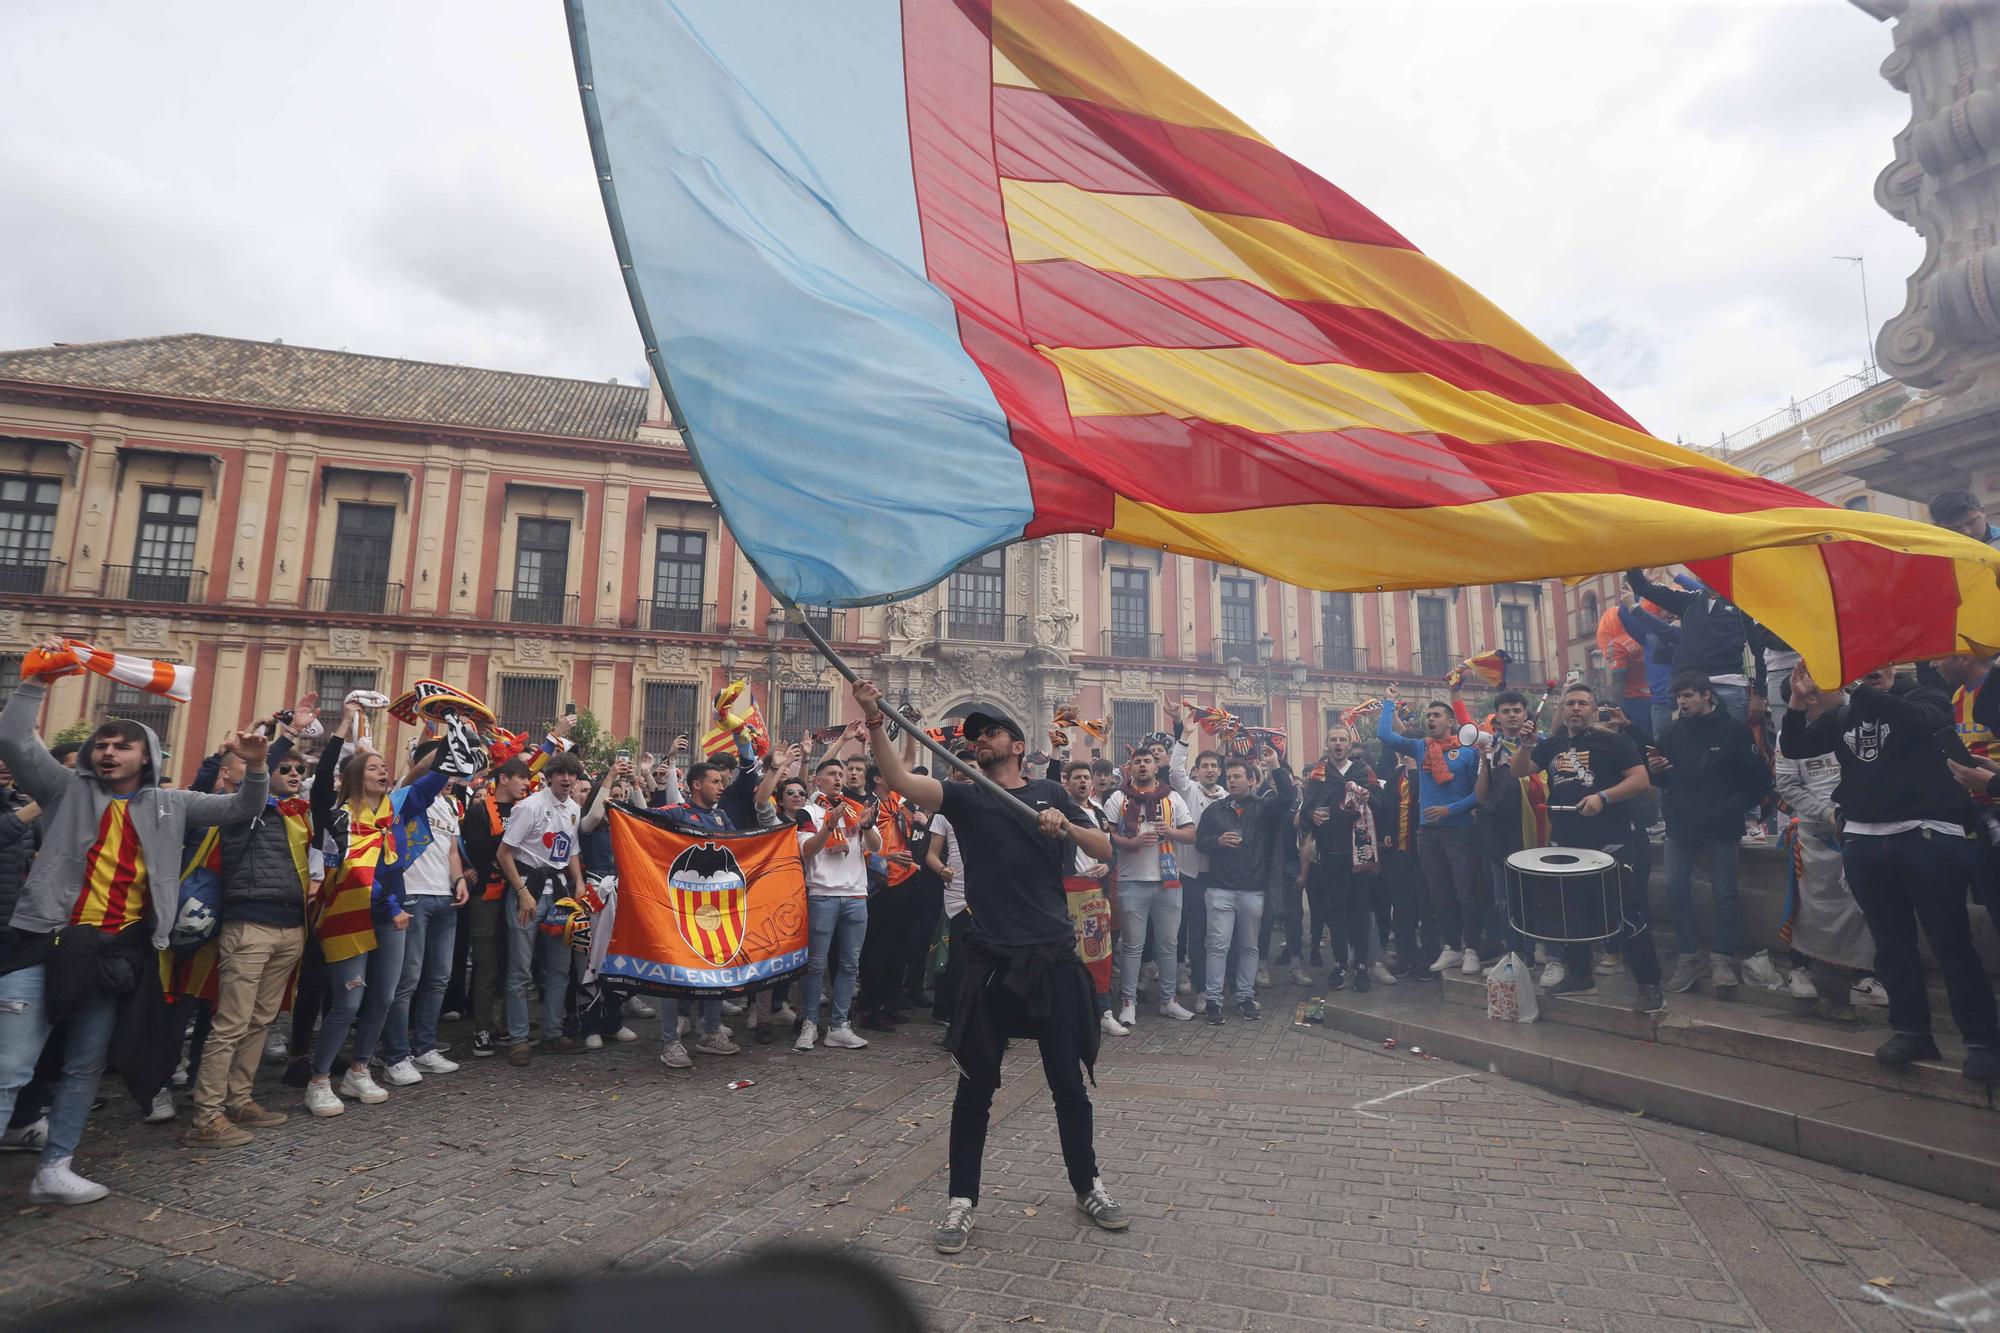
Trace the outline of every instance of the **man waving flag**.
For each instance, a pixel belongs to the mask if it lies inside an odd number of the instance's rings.
[[[739,542],[770,585],[794,600],[821,604],[881,601],[928,587],[973,553],[1025,537],[1078,530],[1253,568],[1302,586],[1391,590],[1462,583],[1466,550],[1481,552],[1480,580],[1520,580],[1683,561],[1804,654],[1817,679],[1850,679],[1880,662],[2000,644],[2000,553],[1941,529],[1836,507],[1653,438],[1570,365],[1371,212],[1066,0],[569,0],[572,38],[600,181],[648,352]],[[801,486],[798,462],[810,457],[873,485]]]

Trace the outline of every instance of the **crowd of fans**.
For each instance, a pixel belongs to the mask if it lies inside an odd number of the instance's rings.
[[[657,1017],[667,1070],[739,1054],[738,1029],[755,1042],[855,1052],[924,1012],[947,1033],[974,940],[963,855],[950,823],[881,782],[862,720],[816,749],[811,740],[696,759],[684,736],[664,756],[619,754],[589,771],[557,722],[541,746],[467,772],[439,736],[395,760],[368,742],[369,699],[351,698],[330,735],[306,735],[281,714],[226,735],[187,789],[166,785],[159,738],[137,722],[107,720],[80,746],[46,747],[36,731],[45,688],[32,680],[12,690],[0,726],[0,1108],[6,1149],[40,1152],[34,1201],[85,1204],[108,1192],[71,1167],[107,1065],[150,1122],[187,1116],[190,1146],[230,1148],[288,1120],[252,1095],[260,1064],[280,1063],[312,1117],[338,1116],[486,1056],[520,1067],[641,1039],[630,1023]],[[1706,587],[1631,571],[1616,617],[1630,648],[1608,698],[1575,677],[1540,700],[1503,688],[1476,719],[1456,688],[1413,709],[1390,692],[1375,713],[1373,754],[1345,724],[1295,773],[1280,736],[1211,735],[1203,708],[1169,703],[1173,725],[1118,755],[1029,755],[1055,804],[1108,860],[1070,839],[1064,855],[1079,957],[1092,967],[1098,1032],[1120,1038],[1142,1021],[1258,1021],[1272,980],[1355,992],[1484,971],[1508,953],[1532,962],[1547,995],[1590,996],[1604,977],[1630,971],[1641,1011],[1700,985],[1725,998],[1747,980],[1851,1019],[1855,1003],[1886,1005],[1891,1036],[1876,1054],[1889,1065],[1937,1057],[1920,938],[1941,972],[1970,1079],[2000,1078],[1994,988],[1972,944],[1968,897],[2000,912],[2000,766],[1992,749],[2000,705],[1990,661],[1970,655],[1877,672],[1843,690],[1813,682],[1795,653]],[[551,904],[590,901],[590,882],[616,873],[606,816],[611,804],[650,807],[690,829],[796,828],[808,895],[809,962],[802,976],[735,1000],[649,999],[598,987]],[[1507,912],[1507,857],[1540,844],[1608,851],[1626,875],[1621,926],[1604,944],[1539,945]],[[1746,959],[1737,870],[1743,847],[1777,833],[1795,879],[1783,936]],[[1673,920],[1672,961],[1660,958],[1645,906],[1657,838]],[[1690,886],[1701,868],[1712,888],[1711,930],[1702,939]],[[991,749],[950,736],[961,758],[986,764]],[[985,716],[995,737],[1024,741],[1016,723]],[[439,1031],[464,1020],[459,1060]],[[898,775],[918,758],[905,737]]]

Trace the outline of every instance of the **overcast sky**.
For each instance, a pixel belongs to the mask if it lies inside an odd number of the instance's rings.
[[[1085,4],[1387,220],[1558,349],[1657,434],[1705,443],[1858,370],[1866,353],[1859,279],[1833,255],[1865,255],[1875,321],[1896,312],[1922,244],[1874,205],[1871,189],[1909,104],[1878,77],[1890,30],[1841,0],[1533,3],[1516,0],[1085,0]],[[351,0],[331,8],[244,0],[3,0],[0,28],[0,348],[197,331],[503,368],[638,382],[643,361],[594,186],[558,0]]]

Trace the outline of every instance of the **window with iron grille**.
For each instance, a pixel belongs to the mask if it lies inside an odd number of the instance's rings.
[[[1151,700],[1114,700],[1112,704],[1112,739],[1120,754],[1124,746],[1136,746],[1143,737],[1157,729],[1157,704]]]
[[[1529,608],[1521,604],[1501,603],[1500,608],[1501,648],[1507,653],[1512,661],[1524,669],[1531,658],[1528,617]]]
[[[1248,653],[1236,653],[1243,661],[1254,661],[1254,646],[1257,638],[1256,579],[1242,576],[1224,576],[1219,580],[1220,638],[1231,647],[1249,649]]]
[[[794,739],[808,732],[829,726],[830,692],[824,689],[798,688],[785,688],[780,691],[779,717],[770,721],[774,734]]]
[[[652,627],[656,629],[679,629],[688,632],[700,632],[704,593],[707,539],[704,532],[670,529],[662,529],[657,533]]]
[[[378,674],[374,669],[319,668],[314,671],[314,688],[319,696],[317,713],[325,733],[329,734],[338,728],[342,720],[344,701],[349,693],[356,690],[376,690]]]
[[[993,550],[974,557],[959,567],[950,577],[948,593],[951,633],[956,637],[998,641],[1003,637],[1005,606],[1005,551]]]
[[[103,719],[121,718],[140,723],[152,729],[164,747],[172,719],[173,705],[163,697],[125,684],[113,682],[108,692],[101,715]]]
[[[518,527],[514,592],[516,602],[560,602],[566,591],[571,524],[566,520],[522,516]]]
[[[1126,657],[1150,657],[1150,571],[1140,568],[1115,566],[1110,569],[1111,655]]]
[[[1241,725],[1248,727],[1265,727],[1265,709],[1263,705],[1253,704],[1228,704],[1229,711],[1235,715]]]
[[[141,517],[134,558],[134,576],[183,577],[193,572],[201,503],[200,492],[163,488],[146,488],[142,491]]]
[[[0,703],[3,703],[20,681],[20,670],[24,657],[19,654],[0,654]]]
[[[391,551],[397,511],[393,505],[340,502],[337,507],[335,541],[332,553],[332,583],[328,593],[328,610],[381,612],[391,569]]]
[[[32,476],[8,476],[0,479],[0,567],[46,566],[51,554],[61,487],[56,479]]]
[[[1344,719],[1344,709],[1336,707],[1328,707],[1323,710],[1323,738],[1336,730],[1348,725]],[[1353,729],[1359,731],[1358,726]]]
[[[545,730],[552,725],[559,711],[560,680],[556,677],[538,676],[501,676],[499,693],[499,722],[510,731],[527,734],[531,741],[539,741]]]
[[[1325,666],[1338,670],[1358,669],[1354,659],[1354,629],[1353,594],[1341,592],[1323,592],[1321,596],[1323,658]]]
[[[1446,601],[1443,597],[1421,596],[1416,599],[1419,658],[1418,670],[1424,674],[1440,674],[1450,669],[1453,664],[1447,660],[1449,653]]]
[[[676,736],[688,735],[691,749],[702,739],[697,726],[698,686],[689,682],[653,681],[645,684],[641,739],[642,748],[656,756],[668,755]]]

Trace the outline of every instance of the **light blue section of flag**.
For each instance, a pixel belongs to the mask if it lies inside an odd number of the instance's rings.
[[[960,343],[953,303],[927,280],[911,166],[898,0],[569,0],[572,36],[614,233],[621,233],[635,307],[679,402],[701,469],[739,542],[770,584],[801,603],[860,602],[927,588],[972,553],[1019,537],[1034,511],[1025,469],[989,385]]]

